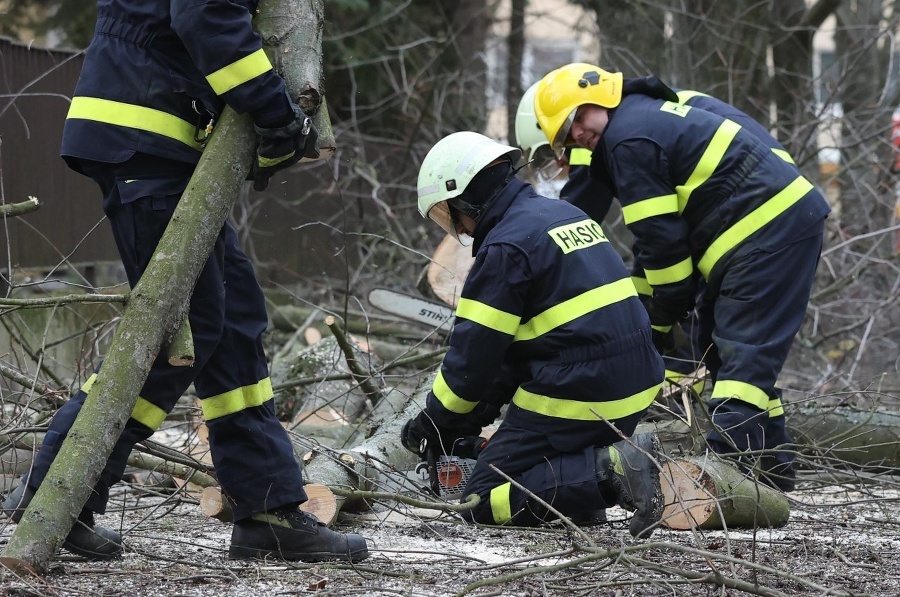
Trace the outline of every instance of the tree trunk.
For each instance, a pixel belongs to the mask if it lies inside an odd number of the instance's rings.
[[[147,269],[134,289],[98,377],[47,476],[16,528],[4,553],[5,557],[21,560],[42,574],[46,572],[54,554],[67,535],[97,480],[133,409],[140,391],[160,348],[171,339],[186,316],[190,293],[224,222],[245,181],[257,140],[249,116],[237,116],[231,109],[226,109],[176,210]],[[283,0],[263,15],[277,14],[279,18],[260,18],[261,28],[276,23],[292,37],[286,39],[263,32],[264,42],[283,44],[290,52],[277,53],[297,68],[321,64],[320,37],[316,41],[311,60],[307,49],[292,40],[313,23],[321,30],[321,1],[293,2]],[[306,90],[292,90],[294,96],[311,96]],[[321,76],[310,78],[317,84]]]

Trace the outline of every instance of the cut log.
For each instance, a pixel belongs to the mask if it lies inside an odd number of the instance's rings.
[[[742,528],[769,528],[782,526],[788,521],[790,509],[787,498],[780,492],[758,483],[744,475],[734,466],[711,455],[707,457],[678,458],[664,462],[661,477],[664,500],[662,525],[671,529],[684,530],[695,528],[705,529]]]
[[[337,500],[334,494],[326,485],[311,483],[304,486],[309,500],[300,505],[300,509],[314,515],[321,521],[327,525],[332,525],[338,514]],[[219,487],[206,487],[200,497],[200,511],[208,517],[214,518],[223,522],[233,522],[233,512],[228,501],[224,499]]]
[[[461,245],[457,240],[448,234],[438,246],[434,253],[427,269],[427,279],[432,292],[442,301],[455,308],[458,302],[462,288],[468,273],[474,261],[472,254],[472,248]]]

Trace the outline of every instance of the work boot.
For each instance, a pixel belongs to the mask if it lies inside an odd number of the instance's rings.
[[[601,490],[608,495],[614,495],[615,502],[621,507],[634,513],[629,524],[629,530],[633,537],[650,537],[662,517],[663,503],[659,466],[656,461],[660,450],[660,443],[656,433],[646,433],[618,442],[607,448],[598,448],[595,453],[598,480]]]
[[[102,560],[114,558],[119,556],[123,553],[122,539],[120,535],[112,530],[94,525],[93,511],[83,509],[62,545],[67,550],[77,555],[94,560]],[[12,492],[8,495],[2,505],[2,511],[17,524],[33,498],[36,492],[23,482]]]
[[[249,518],[235,522],[228,556],[237,559],[263,559],[269,557],[286,560],[299,560],[307,562],[318,562],[338,560],[358,562],[369,556],[366,541],[362,536],[354,533],[341,534],[330,529],[313,515],[302,511],[296,507],[287,507],[253,515]]]

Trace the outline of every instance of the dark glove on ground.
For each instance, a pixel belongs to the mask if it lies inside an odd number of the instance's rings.
[[[294,119],[285,126],[270,128],[254,127],[260,138],[256,159],[251,170],[251,176],[254,182],[254,190],[261,191],[267,188],[270,177],[276,172],[297,163],[302,157],[315,158],[319,157],[318,134],[309,117],[298,107],[294,106]]]

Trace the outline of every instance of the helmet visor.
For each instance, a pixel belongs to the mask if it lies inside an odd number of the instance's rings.
[[[572,141],[569,137],[569,135],[577,110],[572,110],[566,119],[562,124],[559,129],[551,144],[551,148],[558,158],[562,158],[564,154],[566,146],[572,143]]]
[[[427,217],[440,226],[440,227],[464,246],[470,246],[473,240],[468,234],[459,234],[457,230],[456,220],[447,200],[435,204],[427,213]]]

